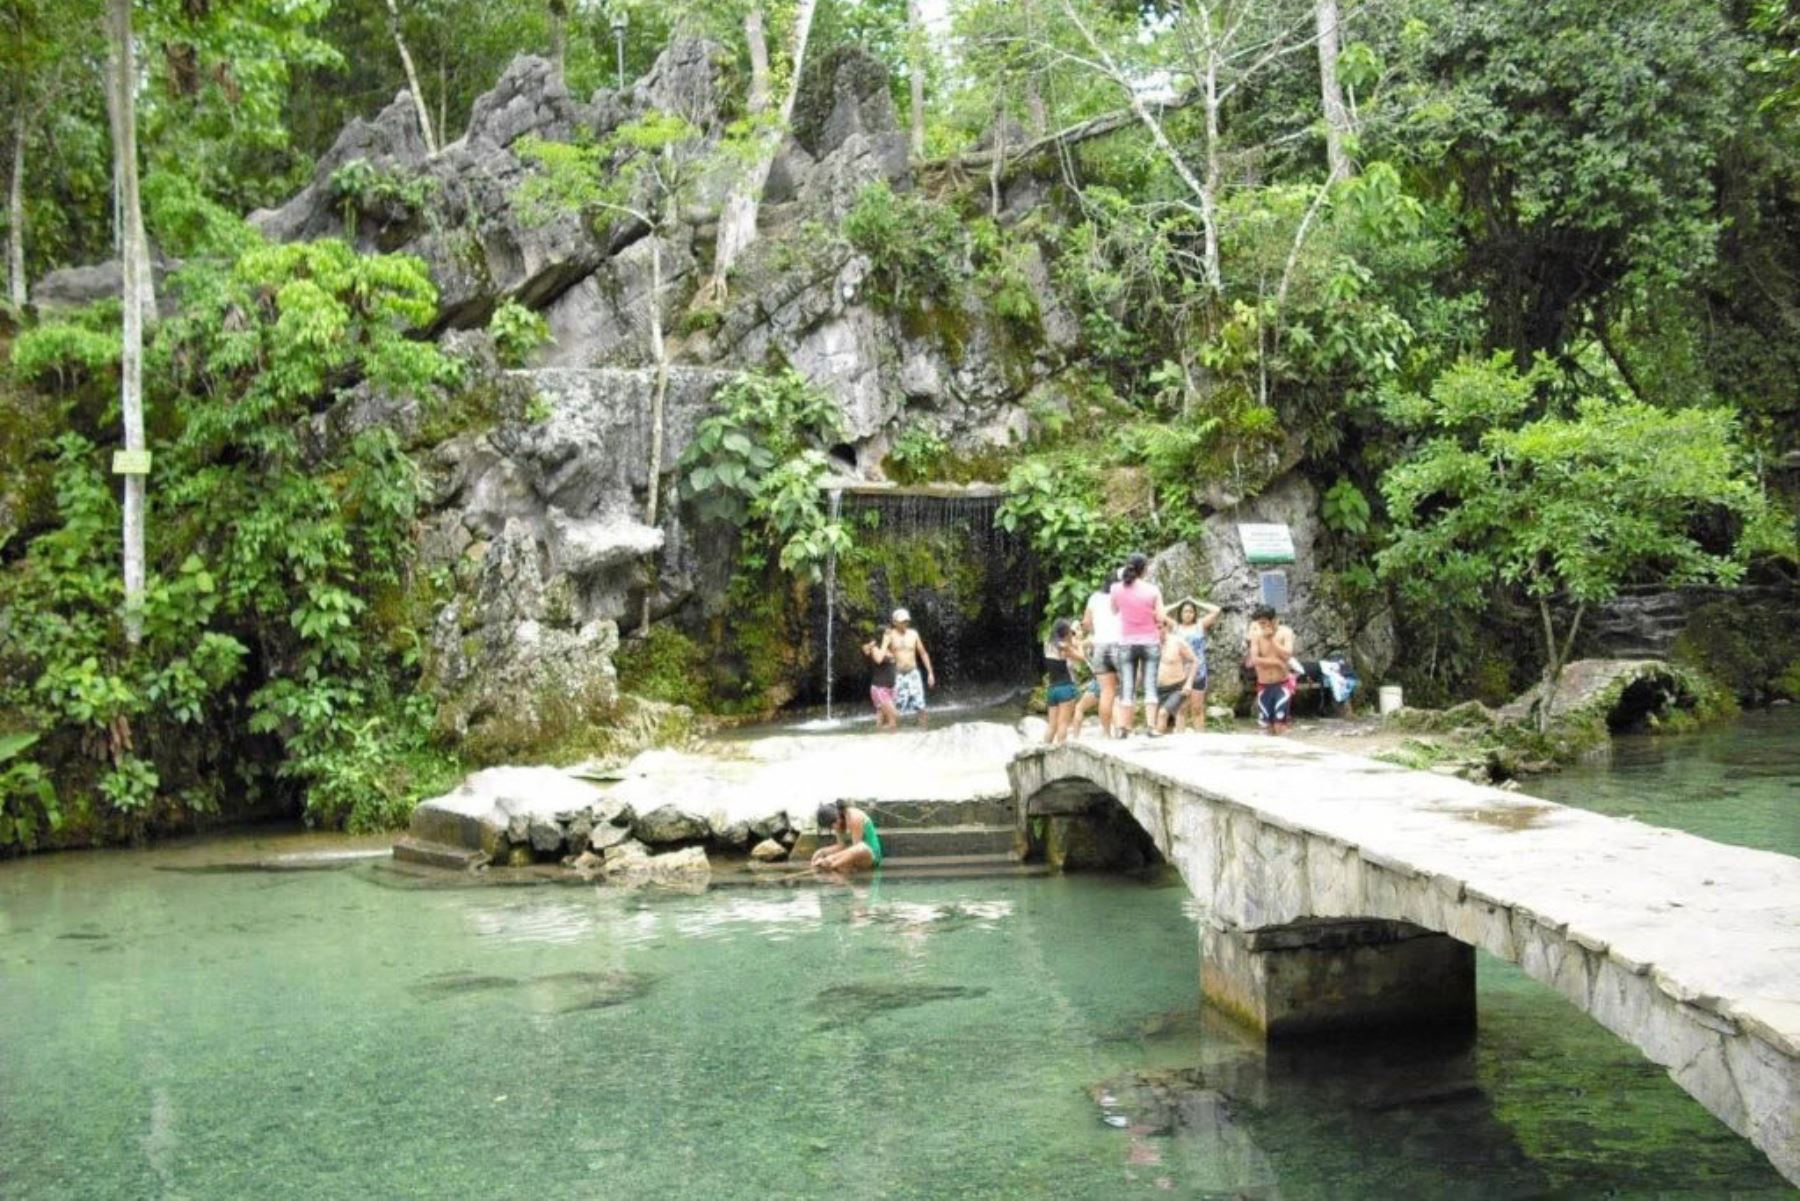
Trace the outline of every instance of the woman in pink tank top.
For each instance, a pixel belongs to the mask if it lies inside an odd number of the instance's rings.
[[[1117,656],[1120,678],[1120,693],[1115,705],[1117,729],[1127,733],[1132,729],[1134,690],[1141,672],[1148,711],[1155,715],[1154,688],[1160,654],[1161,632],[1160,628],[1162,597],[1159,589],[1143,578],[1148,568],[1147,555],[1135,553],[1127,560],[1122,578],[1111,590],[1112,604],[1121,622],[1121,639]]]

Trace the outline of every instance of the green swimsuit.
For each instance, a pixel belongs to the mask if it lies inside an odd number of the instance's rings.
[[[883,851],[874,820],[865,813],[863,841],[871,850],[874,865],[879,866],[883,859]]]

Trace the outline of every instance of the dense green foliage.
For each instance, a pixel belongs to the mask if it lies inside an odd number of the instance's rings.
[[[416,471],[389,429],[374,428],[323,445],[303,439],[308,414],[351,385],[429,396],[452,370],[433,345],[406,336],[435,313],[435,294],[417,261],[359,255],[337,242],[251,249],[228,268],[195,267],[180,278],[181,315],[160,325],[150,353],[158,493],[150,527],[151,579],[144,606],[144,641],[133,651],[120,639],[119,518],[101,447],[78,431],[62,434],[46,452],[54,454],[54,516],[0,583],[7,623],[0,707],[40,740],[31,750],[79,786],[67,790],[62,813],[98,825],[207,813],[271,789],[300,788],[311,820],[375,827],[412,798],[418,774],[440,770],[439,755],[425,745],[431,710],[412,693],[420,633],[402,598],[429,585],[411,572],[411,524],[417,497]],[[39,373],[79,373],[102,385],[107,370],[66,327],[51,323],[21,336],[13,356]],[[282,748],[274,778],[249,775],[237,749],[263,739]],[[41,398],[79,426],[91,425],[77,399]],[[51,370],[58,349],[69,358]]]
[[[906,0],[819,0],[806,61],[887,78],[903,126],[922,79],[925,158],[913,187],[853,183],[824,213],[766,223],[762,278],[855,251],[865,273],[843,279],[911,342],[936,344],[956,369],[977,348],[1028,416],[1013,441],[958,442],[954,404],[910,409],[885,434],[892,477],[1006,481],[1001,518],[1049,567],[1049,612],[1070,614],[1120,554],[1193,537],[1206,517],[1297,469],[1318,485],[1322,592],[1363,614],[1391,609],[1413,648],[1400,672],[1414,698],[1502,697],[1566,655],[1583,616],[1625,586],[1793,576],[1793,473],[1774,466],[1800,443],[1800,26],[1787,0],[1410,0],[1342,7],[1345,123],[1329,166],[1311,0],[1223,0],[1210,4],[950,0],[951,33],[909,31]],[[136,0],[145,223],[158,256],[185,262],[147,351],[151,578],[139,648],[122,640],[118,493],[107,470],[118,428],[119,305],[6,316],[0,447],[0,847],[113,835],[272,798],[323,822],[392,822],[454,753],[429,741],[432,701],[417,690],[419,643],[451,583],[417,569],[418,462],[390,429],[343,426],[329,410],[361,387],[419,400],[421,445],[492,416],[493,400],[420,334],[444,318],[422,264],[340,244],[266,247],[241,216],[293,193],[350,117],[370,117],[407,88],[396,40],[409,45],[428,122],[445,144],[517,53],[554,54],[572,96],[615,86],[615,14],[629,87],[676,35],[713,38],[722,69],[716,126],[650,111],[598,138],[517,144],[531,171],[509,200],[528,223],[576,209],[620,238],[646,228],[669,250],[667,366],[742,316],[719,299],[689,304],[724,179],[757,157],[745,17],[762,10],[776,97],[795,73],[790,1],[395,1],[288,0]],[[957,583],[930,554],[876,569],[822,498],[837,408],[772,356],[724,390],[675,469],[685,517],[742,532],[723,610],[625,648],[627,685],[688,700],[700,678],[727,705],[762,706],[803,670],[809,590],[835,555],[855,589],[889,577]],[[0,225],[20,237],[26,277],[111,255],[116,231],[100,0],[0,0],[0,143],[18,151],[20,205]],[[352,157],[325,182],[351,245],[440,220],[440,184]],[[1683,650],[1765,696],[1800,688],[1789,660],[1754,665],[1726,621],[1700,621]],[[523,294],[480,309],[502,365],[525,364],[549,329]],[[794,126],[816,134],[835,110],[835,75],[803,72]]]
[[[1720,540],[1745,552],[1786,532],[1771,529],[1764,499],[1744,469],[1728,413],[1715,409],[1662,410],[1639,402],[1580,398],[1568,413],[1533,414],[1534,373],[1516,372],[1506,351],[1489,360],[1461,362],[1438,378],[1429,395],[1391,395],[1385,409],[1397,429],[1419,431],[1422,444],[1384,476],[1382,487],[1396,532],[1378,558],[1381,570],[1412,599],[1451,607],[1478,608],[1498,585],[1516,590],[1539,611],[1546,684],[1553,690],[1587,611],[1614,598],[1626,582],[1650,578],[1669,585],[1738,581],[1745,570],[1742,556],[1709,548],[1695,533],[1701,518],[1710,516],[1750,535]]]

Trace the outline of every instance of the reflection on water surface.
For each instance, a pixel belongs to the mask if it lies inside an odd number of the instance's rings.
[[[1480,1032],[1472,1046],[1355,1042],[1270,1055],[1197,1008],[1197,939],[1184,888],[1096,878],[923,881],[665,895],[593,887],[409,890],[376,887],[368,869],[271,873],[157,871],[207,859],[193,851],[71,855],[0,865],[0,1196],[34,1198],[479,1196],[593,1197],[1220,1197],[1354,1199],[1792,1195],[1764,1161],[1633,1051],[1505,964],[1481,961]],[[1785,727],[1746,723],[1747,750],[1723,741],[1657,748],[1660,768],[1620,758],[1640,819],[1695,815],[1750,840],[1778,842],[1792,834],[1794,763],[1766,741]],[[259,839],[226,859],[303,852]],[[1607,805],[1593,773],[1568,784]],[[1681,795],[1658,800],[1659,779]]]

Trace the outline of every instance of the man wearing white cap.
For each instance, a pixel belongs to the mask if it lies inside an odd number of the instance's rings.
[[[893,660],[896,672],[894,692],[894,708],[901,717],[917,713],[921,728],[928,724],[926,697],[927,687],[935,688],[935,675],[928,652],[920,635],[910,627],[910,613],[904,608],[897,608],[892,615],[892,626],[883,636],[882,648]],[[921,662],[924,670],[923,679],[920,670]]]

